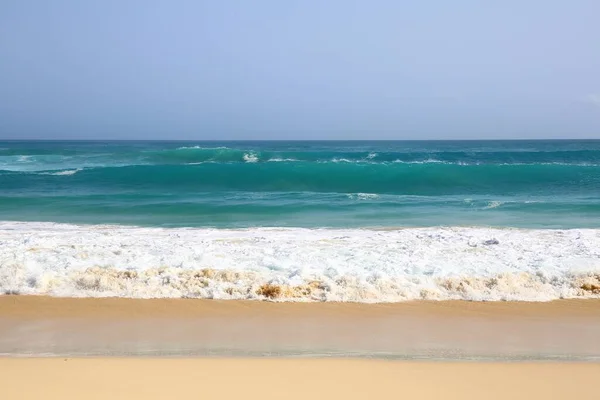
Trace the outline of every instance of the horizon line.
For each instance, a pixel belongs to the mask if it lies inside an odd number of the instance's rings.
[[[85,139],[63,138],[51,138],[47,139],[41,138],[7,139],[0,137],[0,142],[59,142],[63,141],[82,142],[437,142],[443,141],[448,142],[465,142],[469,141],[473,142],[496,141],[600,141],[600,137],[596,138],[505,138],[491,139],[487,138],[481,139]]]

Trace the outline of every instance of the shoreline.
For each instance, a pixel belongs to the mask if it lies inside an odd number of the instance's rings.
[[[0,356],[37,356],[206,357],[352,357],[394,360],[563,361],[600,361],[600,300],[563,300],[544,303],[509,302],[419,301],[400,303],[302,303],[226,300],[87,298],[60,298],[29,296],[0,296]]]
[[[349,231],[353,230],[366,231],[392,231],[415,230],[444,229],[459,229],[513,231],[600,231],[600,223],[596,226],[528,226],[481,224],[460,224],[386,225],[335,225],[315,226],[293,225],[242,225],[238,226],[202,225],[180,225],[130,224],[126,222],[122,223],[77,222],[28,219],[0,219],[0,228],[4,225],[11,228],[32,226],[43,228],[63,228],[67,229],[70,227],[83,228],[117,229],[166,230],[206,230],[223,231],[276,230],[288,231],[292,230],[327,231]]]
[[[37,318],[41,317],[58,318],[86,317],[103,318],[183,317],[204,316],[269,313],[276,315],[284,313],[294,313],[295,315],[330,316],[343,312],[365,316],[369,314],[388,315],[422,316],[426,315],[451,317],[462,316],[470,316],[494,318],[505,317],[600,317],[600,298],[554,300],[545,302],[508,301],[428,300],[415,300],[400,302],[365,303],[361,302],[304,302],[282,301],[157,298],[146,299],[113,297],[56,297],[39,295],[0,295],[0,317]]]

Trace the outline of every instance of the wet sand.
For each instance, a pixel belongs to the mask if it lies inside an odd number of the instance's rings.
[[[563,300],[545,303],[504,302],[426,301],[386,304],[332,303],[280,303],[249,301],[225,301],[173,299],[140,300],[119,298],[89,299],[57,298],[32,296],[0,296],[0,354],[36,356],[212,356],[330,356],[375,357],[385,359],[486,360],[496,361],[541,360],[600,361],[600,300]]]
[[[574,299],[545,302],[496,302],[450,301],[411,301],[396,303],[377,303],[373,304],[359,303],[315,302],[277,302],[230,300],[97,298],[64,298],[41,296],[8,296],[0,296],[0,317],[37,318],[44,317],[57,318],[74,317],[107,318],[174,317],[233,316],[269,314],[276,315],[287,314],[297,316],[325,316],[329,317],[337,315],[358,316],[380,315],[443,316],[451,317],[470,316],[487,318],[540,317],[600,317],[600,299]]]

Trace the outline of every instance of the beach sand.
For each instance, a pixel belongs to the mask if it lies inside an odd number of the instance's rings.
[[[145,399],[221,398],[226,399],[377,399],[385,398],[434,399],[599,399],[596,381],[600,375],[600,364],[538,363],[466,363],[398,362],[366,360],[308,359],[170,359],[108,358],[86,359],[6,359],[0,359],[0,375],[2,379],[2,397],[8,399]]]
[[[328,303],[285,303],[172,299],[139,300],[129,299],[75,299],[29,296],[0,296],[0,363],[2,397],[13,399],[88,399],[229,398],[265,399],[372,398],[468,399],[599,399],[600,395],[596,381],[600,373],[600,300],[565,300],[543,303],[499,302],[412,302],[388,304]]]

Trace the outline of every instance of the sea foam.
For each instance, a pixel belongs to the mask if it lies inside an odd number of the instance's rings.
[[[243,153],[243,160],[248,163],[255,163],[259,161],[259,159],[257,155],[253,152]]]
[[[352,200],[367,200],[378,199],[380,196],[378,194],[368,193],[350,193],[346,195],[348,196],[347,197]]]
[[[75,174],[81,171],[83,169],[77,168],[79,169],[66,170],[60,171],[44,172],[38,173],[41,175],[61,176],[70,176]]]
[[[140,228],[109,226],[80,226],[59,224],[0,222],[0,290],[4,293],[36,294],[53,296],[159,298],[271,299],[281,301],[325,301],[392,302],[419,299],[444,300],[449,299],[546,301],[561,298],[600,297],[600,230],[533,230],[472,228],[338,229],[261,228],[233,230]]]

